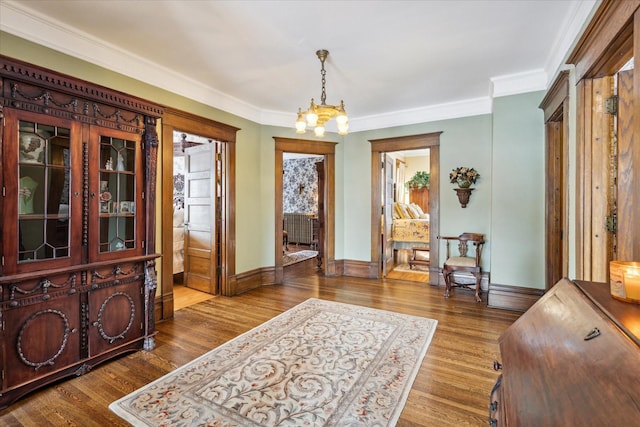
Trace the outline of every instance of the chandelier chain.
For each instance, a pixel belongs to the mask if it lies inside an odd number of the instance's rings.
[[[321,76],[322,76],[321,80],[322,86],[321,101],[321,105],[325,105],[326,103],[326,93],[325,89],[326,79],[326,72],[324,66],[324,60],[321,60],[321,65],[322,63],[321,70]]]

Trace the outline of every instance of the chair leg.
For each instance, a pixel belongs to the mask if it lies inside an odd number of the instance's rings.
[[[481,277],[481,273],[476,273],[478,274],[475,274],[476,281],[475,294],[476,302],[481,302],[480,293]]]
[[[450,295],[451,284],[450,281],[450,276],[451,272],[447,269],[445,264],[445,266],[442,271],[445,283],[445,292],[444,297],[449,299]]]

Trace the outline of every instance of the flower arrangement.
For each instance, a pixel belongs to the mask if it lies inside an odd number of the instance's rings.
[[[464,167],[458,167],[453,169],[449,177],[451,183],[456,183],[462,188],[468,188],[472,184],[476,182],[480,175],[474,168]]]

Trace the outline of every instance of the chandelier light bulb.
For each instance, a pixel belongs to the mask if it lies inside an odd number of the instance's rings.
[[[316,126],[314,129],[315,136],[318,137],[323,137],[325,133],[325,129],[324,126]]]
[[[307,124],[311,127],[315,127],[317,124],[318,120],[318,116],[316,113],[312,112],[308,112],[306,116],[307,122]]]
[[[295,124],[296,129],[296,133],[300,134],[304,134],[306,129],[306,123],[301,109],[299,109],[298,113],[298,117]]]

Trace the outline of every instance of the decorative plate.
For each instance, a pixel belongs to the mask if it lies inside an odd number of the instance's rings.
[[[102,202],[106,202],[111,200],[112,198],[111,192],[105,191],[100,194],[100,199]]]

